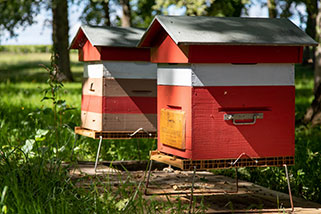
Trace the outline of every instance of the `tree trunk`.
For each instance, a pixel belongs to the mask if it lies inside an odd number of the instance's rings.
[[[321,124],[321,84],[319,84],[318,87],[315,92],[315,97],[311,105],[308,109],[304,119],[304,122],[307,123],[311,122],[313,126],[314,125]]]
[[[131,13],[129,1],[131,0],[121,0],[119,1],[122,7],[122,11],[121,24],[122,27],[130,27],[131,25]]]
[[[318,8],[318,4],[317,0],[306,0],[307,21],[306,32],[311,38],[316,39],[317,39],[316,27],[317,25]],[[315,63],[315,52],[316,50],[314,46],[312,49],[312,54],[310,51],[309,47],[305,47],[303,57],[303,64],[307,64],[309,59],[312,59],[312,62]],[[315,86],[315,90],[317,86],[317,84],[316,83]]]
[[[276,18],[277,16],[277,11],[276,4],[275,0],[268,0],[267,3],[269,15],[269,18]]]
[[[73,77],[70,68],[70,59],[68,45],[69,47],[69,37],[68,33],[69,33],[68,10],[68,5],[67,0],[51,0],[52,6],[52,35],[53,45],[54,59],[56,64],[59,68],[61,74],[62,74],[59,78],[62,80],[73,81]]]
[[[304,120],[305,123],[311,122],[313,124],[311,125],[321,124],[321,49],[320,45],[315,48],[315,56],[314,83],[315,83],[314,88],[315,86],[314,95],[314,99],[311,105],[308,109],[305,115]],[[317,17],[315,21],[316,25],[317,26],[321,27],[321,7],[318,11]],[[321,34],[319,34],[318,37],[318,41],[321,41]],[[315,32],[316,35],[316,31],[311,31]]]
[[[103,4],[103,7],[105,15],[105,24],[106,26],[110,26],[111,24],[110,19],[109,4],[109,0],[107,2],[105,1],[101,4]]]

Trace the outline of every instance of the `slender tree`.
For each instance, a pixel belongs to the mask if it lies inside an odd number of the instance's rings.
[[[277,16],[277,12],[276,1],[274,0],[268,0],[267,3],[269,15],[270,18],[276,18]]]
[[[52,20],[52,35],[53,45],[54,59],[60,70],[64,74],[60,78],[64,80],[73,81],[73,77],[70,69],[70,65],[69,48],[68,50],[69,42],[69,37],[68,32],[69,32],[68,9],[68,4],[67,0],[51,0]]]
[[[106,26],[110,26],[111,24],[110,17],[110,13],[109,0],[106,0],[102,2],[104,13],[105,20],[105,24]]]
[[[55,58],[56,63],[64,74],[61,78],[71,81],[73,80],[72,75],[70,71],[70,64],[68,44],[69,43],[68,38],[69,25],[68,20],[68,4],[67,0],[53,0],[46,2],[42,1],[28,0],[19,0],[3,1],[0,2],[0,34],[5,31],[9,32],[11,37],[17,36],[15,32],[17,28],[22,27],[26,28],[35,22],[35,18],[37,14],[39,14],[40,9],[44,6],[52,11],[52,30],[53,50]]]
[[[139,0],[135,6],[136,7],[132,7],[131,14],[132,16],[131,21],[133,26],[136,27],[147,28],[153,19],[156,14],[160,14],[160,11],[155,9],[154,7],[156,3],[155,0]]]
[[[306,123],[310,122],[313,124],[311,125],[321,124],[321,49],[319,44],[316,49],[315,54],[314,84],[315,82],[314,99],[311,105],[308,109],[305,115],[304,120]],[[321,6],[318,10],[318,14],[316,20],[317,25],[320,30],[321,24]],[[321,34],[319,34],[318,37],[318,41],[321,41]]]
[[[130,27],[131,25],[131,13],[130,0],[119,0],[119,2],[122,8],[122,9],[121,26],[124,27]]]
[[[232,16],[237,17],[241,16],[242,12],[246,10],[246,5],[250,3],[250,1],[244,0],[156,0],[156,4],[154,8],[160,11],[164,14],[168,14],[168,7],[174,5],[179,8],[186,8],[185,15],[208,16],[228,16],[228,17]]]
[[[87,0],[86,2],[85,0],[85,5],[84,9],[80,18],[82,22],[82,23],[86,24],[95,25],[102,25],[109,26],[111,25],[110,14],[111,14],[110,3],[113,2],[114,4],[114,1],[108,0]]]

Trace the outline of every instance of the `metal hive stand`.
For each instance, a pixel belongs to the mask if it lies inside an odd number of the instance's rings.
[[[190,195],[190,212],[192,206],[194,190],[194,186],[196,170],[224,169],[231,168],[235,168],[236,176],[236,186],[235,191],[214,191],[198,192],[198,194],[204,194],[227,193],[238,193],[239,188],[238,181],[238,167],[254,167],[279,166],[285,167],[285,170],[288,187],[289,194],[291,207],[291,212],[294,212],[294,208],[290,184],[288,172],[287,165],[294,165],[294,157],[288,156],[290,157],[255,158],[251,158],[245,153],[241,153],[238,158],[234,159],[210,160],[193,160],[181,158],[173,156],[157,151],[150,151],[150,160],[148,173],[145,188],[145,195],[154,195],[156,194],[149,194],[148,189],[152,166],[152,162],[155,160],[156,161],[174,166],[183,170],[193,170],[193,176]],[[185,192],[169,192],[165,193],[157,193],[156,195],[175,195],[188,194]],[[243,158],[245,156],[248,158]]]
[[[80,135],[91,138],[95,139],[99,139],[99,143],[96,156],[95,166],[94,168],[95,172],[96,172],[102,141],[104,139],[152,139],[156,139],[157,137],[157,132],[149,132],[145,131],[142,127],[133,132],[127,131],[98,131],[87,129],[80,127],[75,127],[75,140],[73,145],[71,159],[72,159],[75,146],[78,138],[77,136]]]

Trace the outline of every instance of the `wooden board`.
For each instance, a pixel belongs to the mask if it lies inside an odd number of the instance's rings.
[[[124,139],[143,138],[155,139],[158,137],[157,136],[156,132],[145,132],[141,131],[132,136],[133,132],[125,131],[117,131],[119,132],[113,131],[98,131],[87,129],[80,127],[75,127],[75,132],[76,134],[88,137],[95,139],[100,139],[98,138],[103,137],[103,139]]]
[[[156,114],[104,114],[92,112],[85,111],[81,111],[81,127],[84,128],[99,131],[124,131],[133,132],[138,129],[142,127],[145,131],[152,132],[156,132],[157,116]]]
[[[90,95],[82,95],[82,99],[81,108],[82,111],[86,111],[99,113],[122,114],[156,114],[157,110],[157,97],[131,97],[127,96],[113,97],[100,96]]]
[[[183,159],[177,158],[172,156],[166,155],[165,154],[158,151],[151,151],[150,154],[150,159],[162,163],[177,167],[178,168],[183,169],[184,167],[183,163]]]
[[[154,63],[301,63],[303,47],[298,46],[262,46],[256,45],[252,46],[242,45],[191,45],[187,46],[188,51],[183,51],[172,39],[168,34],[162,42],[157,41],[153,41],[160,44],[151,48],[151,62]]]
[[[197,170],[225,169],[235,167],[262,167],[275,166],[282,167],[284,164],[289,165],[294,165],[294,156],[280,157],[256,158],[252,158],[228,159],[218,159],[198,160],[194,160],[182,158],[166,154],[159,151],[150,151],[150,159],[153,160],[180,168],[182,170],[193,170],[194,165]],[[233,162],[236,165],[232,165]]]
[[[215,175],[209,172],[196,172],[194,183],[195,209],[195,213],[274,213],[276,214],[289,213],[290,204],[289,195],[287,194],[271,190],[253,183],[239,180],[239,189],[238,193],[222,193],[222,191],[231,191],[235,190],[235,179],[220,175]],[[100,193],[104,193],[107,185],[117,192],[119,185],[123,185],[124,181],[127,181],[126,185],[133,186],[137,186],[145,177],[147,162],[143,161],[131,163],[134,167],[128,167],[127,163],[122,161],[112,162],[101,161],[96,172],[94,169],[94,162],[88,162],[78,161],[77,164],[64,163],[61,165],[70,169],[69,174],[77,187],[86,188],[92,187],[92,181],[98,181],[97,189]],[[152,165],[153,170],[156,165],[158,170],[152,171],[148,188],[148,194],[187,192],[184,194],[164,197],[156,195],[148,196],[144,196],[142,200],[158,200],[160,201],[169,200],[174,204],[179,200],[186,207],[188,207],[189,197],[193,176],[193,171],[183,171],[177,170],[170,172],[161,169],[168,166],[158,166],[155,160]],[[296,214],[314,214],[321,213],[321,205],[314,202],[308,201],[294,196],[293,199]],[[158,210],[159,214],[168,212],[167,206]],[[207,194],[203,192],[210,192],[218,192],[213,194]],[[205,206],[207,210],[201,211]]]
[[[180,110],[162,109],[161,108],[160,121],[160,140],[162,144],[183,150],[185,149],[185,125],[186,121],[185,116],[185,112]]]

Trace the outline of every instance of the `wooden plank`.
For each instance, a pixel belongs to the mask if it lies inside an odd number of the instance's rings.
[[[82,95],[91,95],[111,97],[122,97],[126,96],[133,97],[157,97],[157,84],[156,79],[116,79],[112,77],[108,77],[106,78],[83,78]]]
[[[150,132],[156,132],[157,128],[157,115],[156,113],[154,114],[103,114],[103,130],[110,131],[126,131],[130,132],[131,131],[133,132],[142,127],[145,131]]]
[[[101,113],[97,113],[85,111],[82,110],[81,113],[81,127],[84,128],[91,130],[99,131],[104,130],[105,127],[103,125],[103,114]]]
[[[166,109],[162,108],[164,109],[161,109],[160,120],[160,142],[165,145],[169,146],[183,150],[185,149],[185,132],[186,125],[185,112],[180,110],[176,110]]]
[[[75,132],[76,134],[84,136],[95,139],[95,132],[91,130],[84,129],[80,127],[75,127]]]
[[[103,83],[104,79],[102,78],[83,78],[82,90],[82,94],[84,95],[88,95],[103,96]]]
[[[167,155],[163,153],[161,153],[157,151],[151,151],[150,154],[150,159],[153,160],[163,163],[183,169],[183,160],[178,158],[176,158],[172,156]]]
[[[130,97],[126,96],[116,97],[110,97],[90,95],[84,95],[83,93],[82,98],[81,111],[87,111],[99,113],[122,114],[156,114],[157,110],[157,97]]]
[[[76,134],[88,137],[95,139],[99,139],[101,135],[103,138],[104,139],[131,139],[135,138],[148,139],[156,139],[157,137],[157,133],[155,132],[147,132],[149,133],[142,131],[137,132],[135,135],[131,135],[135,132],[127,131],[98,131],[87,129],[80,127],[75,127],[75,132]]]
[[[125,96],[134,97],[157,97],[157,83],[156,79],[119,79],[109,78],[105,78],[103,79],[104,89],[104,94],[102,95],[109,97]]]
[[[190,45],[189,48],[189,63],[301,63],[301,59],[299,59],[301,47],[297,46],[261,46],[221,45]]]
[[[156,132],[157,118],[157,114],[105,114],[85,111],[81,111],[81,127],[84,128],[97,131],[124,131],[133,132],[138,129],[142,127],[145,131],[152,132]]]

